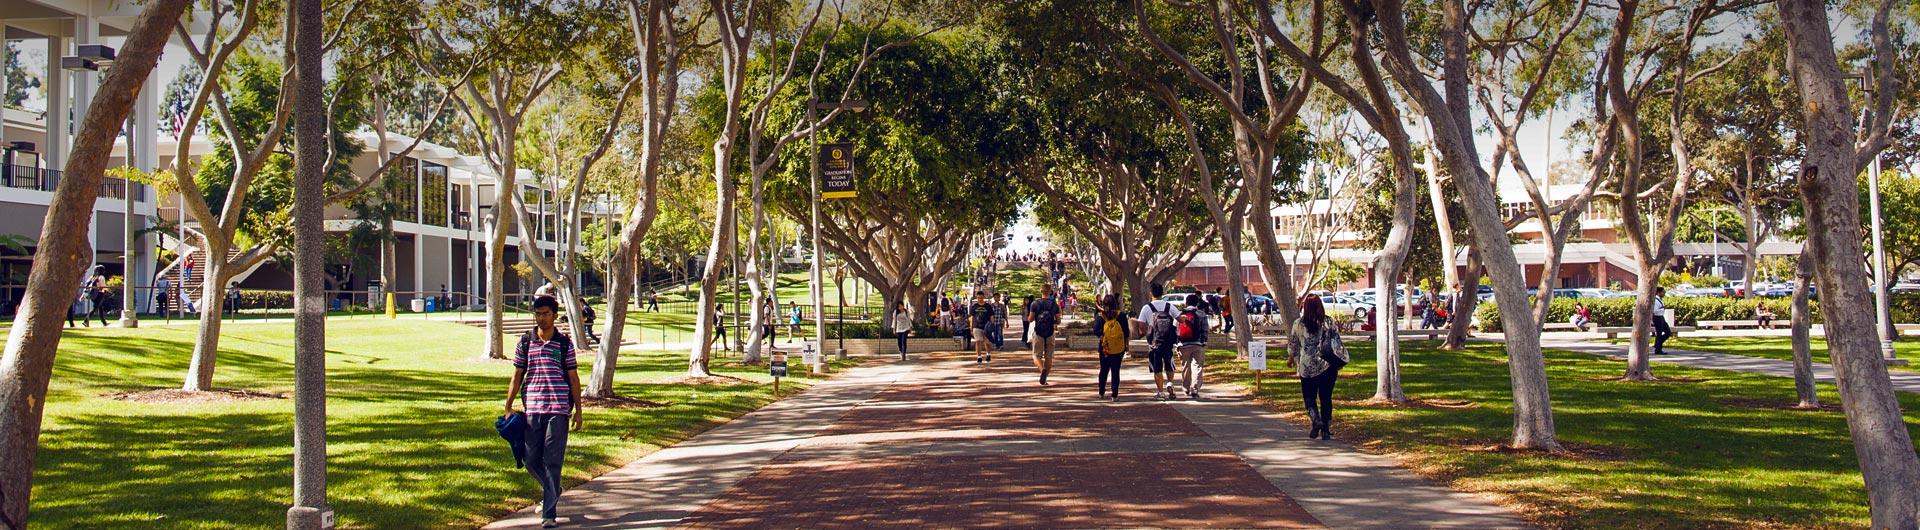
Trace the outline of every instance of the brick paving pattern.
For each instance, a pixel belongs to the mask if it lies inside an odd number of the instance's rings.
[[[1049,386],[1040,386],[1029,357],[1002,352],[991,365],[974,364],[971,355],[940,354],[858,369],[569,491],[561,500],[563,528],[785,528],[1513,528],[1525,525],[1494,504],[1412,476],[1386,457],[1362,454],[1340,443],[1305,439],[1305,432],[1221,384],[1206,401],[1155,401],[1143,360],[1128,360],[1119,402],[1095,400],[1096,363],[1089,352],[1060,352]],[[527,528],[539,523],[527,510],[487,528]]]

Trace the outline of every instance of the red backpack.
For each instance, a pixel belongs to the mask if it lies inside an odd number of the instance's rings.
[[[1196,339],[1198,335],[1195,324],[1195,318],[1193,314],[1189,312],[1183,312],[1177,319],[1178,338],[1183,341],[1191,341]]]

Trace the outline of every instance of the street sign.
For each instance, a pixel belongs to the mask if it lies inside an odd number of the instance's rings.
[[[788,369],[787,365],[786,354],[777,352],[772,355],[769,363],[770,371],[770,375],[776,379],[788,376]]]
[[[857,194],[855,189],[853,164],[854,144],[849,143],[820,144],[818,154],[822,180],[820,184],[821,198],[828,199],[854,198]]]
[[[1251,370],[1263,370],[1267,369],[1267,343],[1257,341],[1248,343],[1248,349],[1249,365]]]
[[[803,345],[803,357],[805,364],[811,367],[817,365],[820,361],[820,352],[811,341]]]

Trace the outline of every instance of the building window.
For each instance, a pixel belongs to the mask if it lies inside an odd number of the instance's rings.
[[[419,222],[418,177],[420,164],[418,160],[408,157],[393,165],[385,181],[386,198],[398,206],[394,220],[406,222]]]
[[[448,202],[449,196],[448,171],[446,166],[429,162],[422,165],[422,183],[423,223],[438,226],[446,226],[450,225]]]

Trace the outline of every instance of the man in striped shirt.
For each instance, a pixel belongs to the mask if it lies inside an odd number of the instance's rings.
[[[542,507],[543,529],[557,526],[556,505],[561,492],[561,467],[569,430],[581,430],[582,424],[579,380],[573,341],[554,326],[560,304],[551,296],[539,296],[533,301],[533,313],[538,327],[523,336],[516,349],[513,374],[505,407],[506,415],[513,415],[516,398],[523,398],[527,421],[524,443],[527,455],[525,466],[543,488]]]

